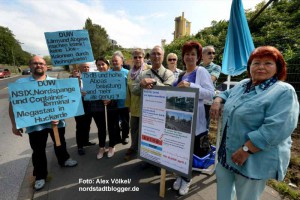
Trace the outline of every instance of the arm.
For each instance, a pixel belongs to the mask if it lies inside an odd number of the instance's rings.
[[[131,104],[131,94],[130,89],[132,80],[130,78],[126,79],[128,80],[127,83],[126,93],[125,106],[129,108],[130,108]]]
[[[218,77],[219,78],[221,71],[221,67],[218,65],[214,64],[213,68],[211,73],[210,73],[212,81],[214,82],[217,81]]]
[[[133,80],[132,87],[132,93],[135,95],[139,96],[141,95],[141,91],[140,82],[142,78],[142,74],[143,74],[142,72],[141,75],[140,73],[134,81]]]
[[[211,78],[214,83],[217,79],[218,78],[212,75]]]
[[[177,87],[185,87],[198,88],[199,90],[199,99],[203,99],[212,100],[212,99],[214,95],[214,88],[210,75],[207,71],[207,70],[201,67],[197,71],[195,83],[192,83],[184,80],[177,84]]]
[[[222,104],[224,104],[229,96],[232,90],[232,89],[224,91],[218,95],[217,96],[214,100],[211,106],[210,111],[210,117],[214,120],[218,120],[219,116],[220,116],[222,111],[221,112],[222,108]]]
[[[299,106],[297,98],[294,89],[286,89],[285,91],[281,92],[281,94],[275,98],[273,96],[268,98],[274,98],[271,103],[265,106],[265,115],[264,120],[261,125],[257,130],[252,131],[247,134],[248,140],[243,145],[247,146],[252,153],[257,153],[257,152],[270,149],[270,148],[278,145],[292,134],[293,130],[296,129],[299,112]],[[242,150],[241,146],[232,156],[232,161],[241,165],[252,155]]]
[[[12,131],[15,135],[23,137],[22,136],[23,129],[17,129],[14,115],[11,102],[9,104],[9,116],[11,121],[12,127]]]
[[[199,99],[201,99],[212,100],[212,99],[214,95],[214,87],[210,75],[206,69],[202,67],[199,67],[197,71],[195,83],[190,83],[190,87],[199,89]]]
[[[211,119],[215,120],[219,120],[218,119],[221,114],[222,103],[225,101],[220,97],[216,97],[213,102],[210,109],[210,115]]]
[[[272,96],[265,98],[273,98],[271,105],[266,105],[265,112],[265,117],[263,122],[261,126],[256,130],[250,132],[246,135],[252,142],[258,148],[263,150],[268,149],[273,146],[276,146],[291,135],[293,131],[297,126],[298,119],[299,113],[299,105],[296,93],[293,88],[284,88],[280,95]]]
[[[251,154],[249,154],[249,153],[242,150],[242,147],[240,147],[237,151],[233,153],[231,157],[232,161],[238,165],[243,165],[244,163],[248,158]],[[256,153],[260,151],[262,151],[254,145],[249,139],[244,145],[247,146],[252,153]]]
[[[132,93],[135,95],[140,96],[142,88],[147,89],[151,89],[155,85],[158,83],[154,78],[151,78],[151,76],[147,77],[146,71],[145,71],[138,75],[138,76],[132,84]]]

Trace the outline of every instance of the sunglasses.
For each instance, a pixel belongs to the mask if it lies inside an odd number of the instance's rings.
[[[137,58],[142,59],[142,57],[140,56],[134,56],[134,59],[139,59]]]
[[[175,57],[174,59],[171,58],[167,60],[171,62],[172,61],[176,61]]]
[[[209,52],[206,54],[211,55],[211,54],[215,55],[215,52]]]

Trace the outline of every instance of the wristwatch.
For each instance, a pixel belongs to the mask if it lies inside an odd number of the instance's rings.
[[[252,153],[246,145],[243,145],[242,148],[243,151],[249,153],[249,154],[253,154],[253,151]]]

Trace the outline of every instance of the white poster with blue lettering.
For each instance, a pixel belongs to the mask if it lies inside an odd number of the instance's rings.
[[[84,113],[79,85],[77,79],[62,79],[58,80],[33,81],[24,83],[10,83],[8,86],[10,98],[10,102],[12,103],[15,120],[18,128],[22,128],[44,123],[68,118],[84,114]]]
[[[126,97],[126,79],[124,73],[125,72],[117,71],[109,71],[105,72],[92,72],[82,73],[82,77],[83,89],[86,93],[84,97],[85,100],[104,100],[121,99],[125,99]]]
[[[92,50],[89,37],[87,30],[65,30],[67,31],[49,32],[44,32],[46,41],[51,58],[52,64],[55,66],[61,66],[73,64],[77,64],[86,62],[90,62],[94,61]]]

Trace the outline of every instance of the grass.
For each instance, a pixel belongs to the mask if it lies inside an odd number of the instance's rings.
[[[299,200],[300,196],[300,192],[291,188],[289,185],[284,182],[279,182],[275,180],[269,180],[267,184],[277,191],[286,198],[289,198],[291,200]]]

